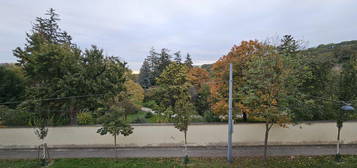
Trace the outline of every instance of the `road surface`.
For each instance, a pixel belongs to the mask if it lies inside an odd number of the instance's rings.
[[[118,157],[123,158],[157,157],[182,157],[184,154],[183,148],[179,147],[145,147],[141,148],[118,148]],[[310,146],[272,146],[268,148],[270,156],[281,156],[304,155],[334,155],[336,151],[335,145],[312,145]],[[109,158],[115,156],[113,149],[109,148],[70,148],[66,149],[49,149],[51,159],[52,158]],[[189,147],[188,150],[189,156],[194,157],[226,157],[226,147]],[[0,159],[11,159],[20,158],[25,159],[37,157],[37,150],[29,149],[0,149]],[[263,153],[263,146],[243,146],[241,147],[234,147],[233,154],[235,157],[246,156],[261,156]],[[340,153],[344,154],[357,155],[357,145],[343,145]]]

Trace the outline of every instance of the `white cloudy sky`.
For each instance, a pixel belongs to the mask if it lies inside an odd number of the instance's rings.
[[[71,34],[75,42],[82,48],[88,48],[92,43],[104,49],[107,55],[113,55],[118,56],[128,62],[130,68],[138,70],[151,47],[158,48],[167,48],[174,52],[180,50],[184,53],[189,52],[196,64],[211,63],[229,51],[232,46],[243,40],[255,39],[262,40],[271,37],[281,36],[285,34],[292,34],[297,38],[308,42],[309,46],[315,46],[321,43],[330,43],[357,39],[357,0],[351,0],[211,0],[72,0],[0,0],[0,63],[9,62],[16,62],[16,58],[12,55],[12,51],[15,47],[25,45],[25,33],[31,29],[31,24],[37,16],[43,16],[46,10],[52,7],[56,9],[61,18],[60,27]]]

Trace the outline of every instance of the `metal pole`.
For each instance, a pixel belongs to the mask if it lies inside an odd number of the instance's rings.
[[[228,114],[229,112],[228,119],[228,143],[227,160],[230,164],[231,163],[233,162],[232,155],[232,136],[233,130],[232,113],[232,89],[233,75],[232,64],[230,64],[229,84],[229,107]]]

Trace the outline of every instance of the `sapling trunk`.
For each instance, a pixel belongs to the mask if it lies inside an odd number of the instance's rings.
[[[185,151],[185,155],[183,160],[185,165],[188,163],[189,159],[188,159],[187,144],[187,131],[184,131],[184,143]]]
[[[340,159],[340,134],[342,127],[343,126],[338,126],[337,142],[337,144],[336,149],[337,147],[336,152],[336,160],[339,161],[340,161],[341,157]]]
[[[340,138],[341,130],[343,126],[343,120],[339,119],[337,121],[337,125],[336,125],[338,129],[337,136],[336,152],[336,159],[335,157],[336,161],[340,162],[339,161],[341,160],[340,151]]]
[[[117,152],[117,146],[116,139],[116,135],[114,135],[114,147],[115,155],[115,159],[118,159]]]
[[[269,123],[264,124],[266,125],[265,133],[264,146],[264,159],[265,163],[267,159],[267,146],[269,133],[269,129],[268,126],[269,128]]]
[[[187,153],[187,131],[184,131],[184,139],[185,137],[184,141],[185,151],[185,156],[189,155]]]
[[[42,159],[45,160],[46,160],[46,148],[44,140],[42,140],[42,150],[43,148],[42,153]]]
[[[265,126],[266,126],[265,132],[264,147],[264,159],[265,165],[267,168],[267,150],[268,144],[269,132],[273,125],[273,123],[266,122]]]
[[[340,135],[341,127],[338,127],[338,131],[337,142],[337,154],[340,154]]]

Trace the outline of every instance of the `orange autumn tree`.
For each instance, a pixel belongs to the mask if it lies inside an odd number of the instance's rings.
[[[187,75],[188,77],[188,81],[189,81],[191,85],[190,92],[192,99],[193,102],[197,110],[198,114],[202,115],[200,116],[205,116],[209,111],[210,113],[210,101],[211,103],[210,96],[210,90],[207,82],[209,81],[209,73],[204,69],[198,67],[195,67],[191,68]]]
[[[198,88],[200,88],[209,81],[209,73],[204,69],[198,67],[194,67],[192,68],[191,68],[188,74],[188,79],[192,85]]]
[[[241,113],[246,117],[246,114],[252,112],[249,106],[247,106],[245,102],[244,103],[240,97],[245,95],[245,91],[242,87],[246,84],[245,76],[245,72],[249,69],[248,65],[256,56],[259,50],[262,48],[263,44],[254,39],[249,41],[242,41],[240,45],[235,45],[228,54],[220,58],[217,62],[213,64],[212,68],[212,72],[213,80],[210,84],[212,100],[212,109],[215,114],[220,115],[226,115],[228,110],[228,87],[229,63],[233,63],[233,85],[234,111],[236,114],[237,110]]]

